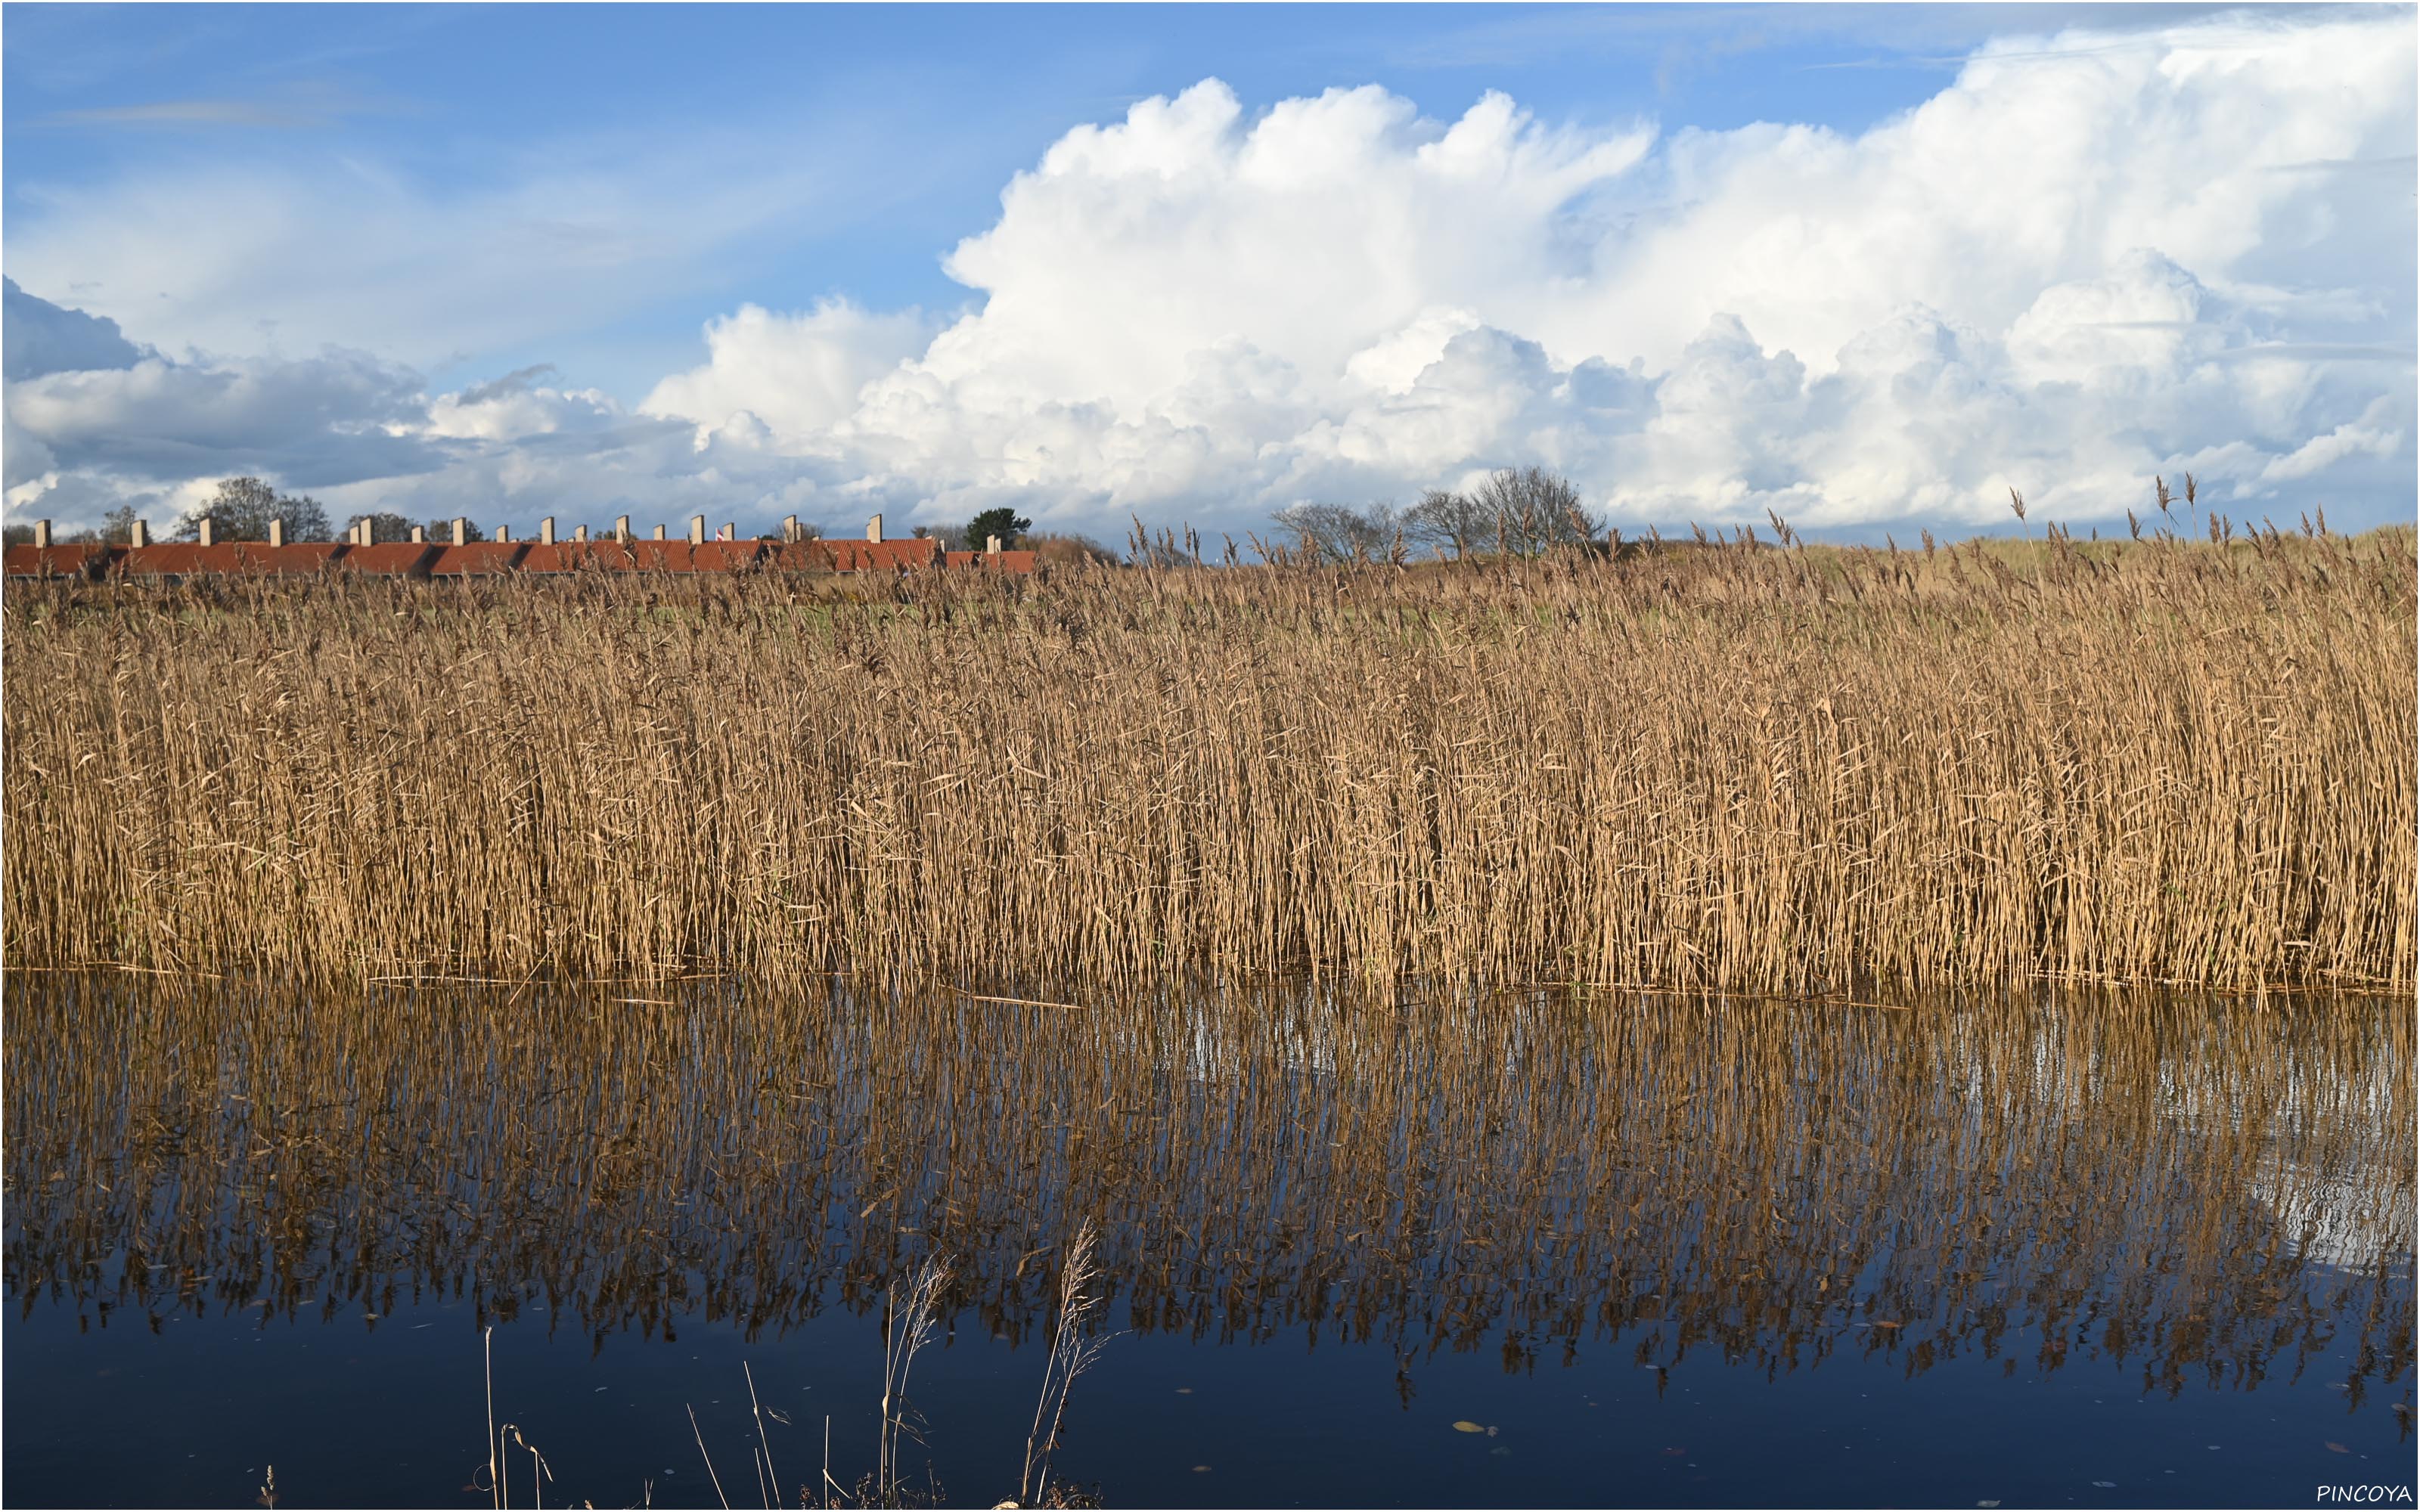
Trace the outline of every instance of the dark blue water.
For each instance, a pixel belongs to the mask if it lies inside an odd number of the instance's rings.
[[[672,1007],[644,1026],[524,1001],[450,1004],[401,1037],[388,1008],[112,1001],[11,1002],[5,1498],[12,1504],[251,1504],[273,1468],[277,1505],[485,1505],[489,1404],[546,1458],[546,1504],[794,1505],[829,1473],[852,1490],[876,1466],[888,1292],[932,1255],[957,1272],[905,1393],[923,1433],[901,1456],[906,1494],[983,1506],[1016,1493],[1071,1216],[1101,1226],[1100,1354],[1071,1391],[1055,1478],[1112,1504],[2304,1505],[2324,1487],[2413,1481],[2409,1019],[2373,1009],[2359,1026],[2071,1005],[1864,1016],[1839,1007],[1486,1011],[1466,1026],[1264,1026],[1236,1008],[1156,1023],[982,1016],[959,1004],[900,1018],[840,1001],[806,1008]],[[519,1446],[504,1457],[513,1504],[532,1504],[534,1464]],[[750,1368],[779,1492],[759,1480]]]
[[[2259,1385],[2198,1380],[2179,1395],[2145,1387],[2140,1362],[2088,1358],[2044,1375],[2032,1359],[1976,1350],[1913,1372],[1910,1349],[1887,1340],[1845,1339],[1821,1367],[1773,1375],[1704,1350],[1662,1372],[1640,1365],[1627,1339],[1507,1373],[1498,1349],[1439,1352],[1410,1364],[1408,1399],[1389,1349],[1287,1340],[1243,1347],[1131,1334],[1115,1339],[1074,1390],[1059,1468],[1118,1504],[1742,1504],[2179,1506],[2310,1504],[2316,1486],[2412,1480],[2413,1442],[2386,1402],[2350,1399],[2358,1345],[2340,1340]],[[248,1504],[273,1463],[281,1504],[484,1505],[482,1341],[466,1304],[423,1304],[369,1323],[181,1318],[153,1335],[134,1318],[83,1334],[66,1310],[39,1308],[6,1330],[8,1494],[11,1504]],[[732,1504],[764,1504],[750,1468],[749,1361],[761,1401],[791,1418],[766,1430],[785,1490],[819,1477],[829,1414],[834,1475],[850,1486],[873,1465],[882,1346],[877,1321],[841,1314],[751,1345],[727,1324],[682,1328],[675,1342],[619,1337],[599,1353],[525,1317],[495,1332],[497,1411],[549,1459],[548,1504],[718,1504],[685,1412],[692,1406]],[[909,1394],[925,1417],[931,1469],[952,1504],[989,1504],[1014,1492],[1039,1380],[1039,1356],[964,1328],[917,1359]],[[530,1505],[526,1453],[506,1458],[516,1503]]]

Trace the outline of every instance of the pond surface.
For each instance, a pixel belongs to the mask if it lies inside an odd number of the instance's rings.
[[[761,1505],[874,1473],[891,1304],[929,1258],[949,1266],[932,1340],[912,1361],[900,1478],[910,1494],[985,1506],[1017,1492],[1070,1243],[1087,1219],[1099,1233],[1094,1365],[1070,1390],[1052,1479],[1113,1504],[2311,1505],[2317,1487],[2412,1484],[2414,1119],[2409,1008],[2348,1000],[2216,1004],[2106,996],[1884,1005],[1530,995],[1343,1008],[1309,995],[1111,995],[1050,1006],[935,994],[765,998],[734,988],[399,991],[346,996],[12,976],[6,1015],[6,1497],[13,1504],[252,1504],[273,1470],[276,1504],[486,1506],[489,1379],[512,1498],[555,1504]]]

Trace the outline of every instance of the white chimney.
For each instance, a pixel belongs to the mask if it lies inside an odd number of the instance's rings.
[[[214,545],[214,521],[206,516],[198,521],[197,533],[198,542],[201,546],[208,547]]]
[[[540,522],[540,543],[551,546],[555,543],[555,522],[553,517],[544,517]]]
[[[705,517],[701,516],[693,516],[690,521],[689,532],[689,540],[692,546],[704,544],[705,538]]]
[[[783,517],[783,541],[795,544],[799,538],[799,521],[796,514]]]
[[[883,516],[879,513],[876,513],[870,517],[867,528],[866,538],[870,543],[880,543],[883,539]]]
[[[410,534],[410,541],[413,544],[426,544],[426,530],[424,526],[415,525],[411,528]]]
[[[1001,539],[997,534],[986,536],[986,555],[996,555],[1001,553],[1002,549]]]
[[[50,548],[52,542],[52,521],[46,518],[36,521],[34,545],[39,548]]]
[[[588,528],[585,523],[574,528],[572,539],[576,542],[586,542],[588,538]]]
[[[269,523],[269,545],[273,548],[282,548],[285,543],[285,522],[281,519],[272,518]]]
[[[457,517],[452,521],[453,545],[457,547],[468,545],[468,532],[466,517]]]
[[[627,543],[631,539],[629,517],[625,515],[616,517],[613,530],[616,542]]]
[[[130,543],[132,547],[141,548],[148,545],[147,521],[137,517],[132,523],[130,534]]]

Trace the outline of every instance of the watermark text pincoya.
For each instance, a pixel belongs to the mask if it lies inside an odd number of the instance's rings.
[[[2315,1489],[2315,1501],[2323,1504],[2352,1504],[2371,1505],[2397,1505],[2411,1506],[2414,1504],[2413,1488],[2409,1484],[2399,1485],[2320,1485]]]

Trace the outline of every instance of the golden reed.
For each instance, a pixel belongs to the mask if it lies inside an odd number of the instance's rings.
[[[2415,569],[2411,532],[2363,536],[1885,551],[1730,545],[1464,566],[1078,568],[1039,579],[787,578],[12,585],[5,598],[6,926],[10,964],[380,976],[949,973],[992,980],[1310,973],[1381,992],[1406,979],[1794,991],[2063,980],[2224,987],[2412,983],[2414,944]]]

